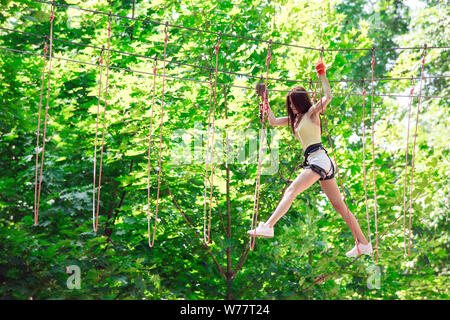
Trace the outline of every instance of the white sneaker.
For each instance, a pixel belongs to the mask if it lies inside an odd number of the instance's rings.
[[[264,223],[265,222],[260,222],[257,228],[247,231],[247,234],[250,236],[262,237],[266,238],[270,238],[274,236],[274,228],[272,227],[268,227],[270,226]]]
[[[359,243],[358,245],[360,254],[364,254],[368,255],[372,254],[373,249],[372,248],[371,244],[369,243],[366,245]],[[346,253],[346,256],[349,257],[354,257],[358,256],[358,249],[356,245],[351,249],[351,250]]]

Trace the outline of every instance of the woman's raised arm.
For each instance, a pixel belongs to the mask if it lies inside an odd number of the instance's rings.
[[[319,75],[320,80],[322,83],[324,90],[325,94],[322,98],[321,100],[311,107],[311,112],[314,113],[324,112],[332,97],[331,89],[326,75],[325,69],[325,65],[324,65],[322,60],[321,60],[316,64],[316,69]]]

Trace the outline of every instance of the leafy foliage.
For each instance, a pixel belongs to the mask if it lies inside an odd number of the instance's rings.
[[[209,70],[213,64],[217,32],[325,48],[410,47],[448,45],[448,15],[443,13],[448,6],[437,0],[419,3],[425,7],[418,11],[397,0],[381,0],[372,6],[365,1],[298,2],[291,0],[269,1],[136,1],[135,17],[213,31],[209,34],[170,27],[166,59],[203,66],[199,69],[168,62],[164,98],[164,127],[160,128],[163,78],[156,77],[155,119],[150,127],[153,83],[151,72],[155,60],[120,54],[118,50],[158,58],[158,75],[163,71],[163,25],[112,18],[111,69],[108,92],[99,227],[97,234],[92,231],[92,175],[99,73],[98,66],[53,59],[52,64],[49,116],[39,226],[33,227],[36,130],[42,67],[43,38],[3,31],[0,46],[33,52],[34,56],[2,51],[0,57],[0,171],[0,297],[20,299],[448,299],[448,227],[449,197],[448,100],[421,99],[414,174],[411,256],[403,256],[403,190],[408,100],[375,97],[375,156],[380,248],[381,288],[377,290],[366,287],[372,260],[366,256],[350,264],[344,253],[352,244],[352,234],[316,184],[297,198],[289,212],[277,226],[274,240],[257,240],[255,250],[249,253],[246,232],[250,226],[257,165],[224,160],[228,153],[215,155],[212,243],[208,248],[202,244],[205,164],[201,155],[186,164],[172,161],[180,149],[180,128],[191,137],[188,147],[203,148],[193,142],[205,134],[211,94],[208,87]],[[370,130],[370,98],[366,99],[366,119],[362,119],[362,97],[335,95],[326,115],[351,212],[356,215],[363,229],[367,228],[363,170],[362,123]],[[57,8],[54,22],[55,38],[98,46],[106,45],[108,16],[83,13],[70,5],[131,17],[132,1],[69,1],[61,2],[71,6]],[[221,37],[218,69],[252,75],[247,80],[228,73],[218,73],[218,83],[253,87],[265,72],[266,44],[239,38]],[[260,128],[255,91],[217,85],[216,127],[223,132],[237,132],[237,141],[244,146],[243,131]],[[30,0],[1,1],[0,22],[3,28],[44,35],[49,32],[49,6]],[[314,64],[320,52],[273,44],[270,77],[303,80],[314,79]],[[329,80],[370,78],[370,51],[325,52]],[[420,77],[421,51],[413,50],[377,51],[376,77]],[[154,219],[160,130],[163,130],[162,177],[156,246],[149,249],[147,235],[147,146],[150,129],[153,141],[150,160],[151,212]],[[261,176],[260,219],[265,219],[275,208],[286,185],[278,174]],[[300,147],[287,129],[279,129],[279,174],[287,178],[293,170]],[[54,56],[96,64],[100,51],[94,48],[54,40]],[[448,50],[427,50],[425,75],[448,74]],[[371,137],[366,148],[370,226],[374,238]],[[449,96],[448,79],[425,80],[422,94]],[[377,93],[409,93],[410,81],[376,83]],[[82,273],[80,290],[67,290],[67,266],[78,265]],[[274,113],[284,115],[285,95],[274,91],[269,98]],[[361,92],[360,83],[331,83],[335,92]],[[271,89],[288,90],[292,82],[268,81]],[[207,83],[176,80],[170,76],[201,80]],[[413,101],[412,129],[419,101]],[[116,68],[127,68],[148,73],[130,73]],[[411,166],[412,142],[410,138],[409,159]]]

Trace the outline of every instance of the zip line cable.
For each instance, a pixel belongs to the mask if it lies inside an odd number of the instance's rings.
[[[53,42],[54,41],[92,48],[100,50],[102,49],[102,47],[90,44],[66,40],[57,38],[53,38]],[[132,56],[145,59],[154,60],[155,56],[150,56],[123,51],[111,49],[110,51],[122,55]],[[313,83],[317,84],[317,81],[308,80],[292,79],[273,78],[269,77],[268,80],[273,81],[287,82],[300,83]],[[167,63],[171,63],[184,66],[210,71],[211,68],[203,66],[172,60],[167,60]],[[218,69],[217,71],[218,73],[229,74],[245,77],[253,79],[259,79],[259,77],[254,75],[230,71],[222,70]],[[39,37],[43,38],[46,36],[43,35],[21,31],[3,27],[0,27],[0,30],[3,30],[11,32],[18,33],[34,37]],[[411,80],[411,77],[394,77],[392,78],[382,78],[374,79],[375,82],[384,81]],[[330,83],[341,83],[362,82],[362,79],[341,79],[337,80],[329,80]],[[443,75],[439,76],[424,76],[423,79],[433,79],[450,78],[450,75]],[[416,80],[420,80],[420,76],[412,79]]]
[[[332,52],[347,51],[372,51],[372,48],[339,48],[335,49],[327,48],[318,48],[287,43],[277,42],[276,41],[260,39],[252,37],[221,33],[221,37],[228,37],[232,38],[249,40],[257,42],[268,43],[270,42],[273,45],[277,45],[311,50]],[[154,20],[123,16],[116,14],[112,14],[111,16],[116,18],[154,24],[157,25],[166,25],[172,28],[181,29],[203,33],[218,35],[218,32],[210,31],[197,28],[187,27]],[[109,13],[97,10],[86,9],[71,5],[56,3],[54,4],[57,6],[68,8],[100,15],[109,15]],[[388,48],[377,48],[374,50],[421,50],[425,47],[390,47]],[[450,49],[450,46],[438,47],[440,46],[431,46],[426,49]],[[35,2],[45,4],[52,4],[52,2],[40,0],[32,0]]]
[[[96,67],[101,66],[97,63],[81,61],[68,58],[53,56],[53,59],[61,60],[75,63],[88,65]],[[110,69],[127,72],[149,75],[153,75],[153,73],[144,71],[127,68],[118,67],[110,66]],[[190,78],[181,78],[181,77],[165,75],[166,79],[171,79],[178,80],[201,83],[205,84],[209,84],[209,81]],[[45,55],[41,54],[17,49],[15,49],[4,47],[0,47],[0,50],[3,50],[17,53],[21,53],[29,55],[39,56],[43,57]],[[217,85],[246,90],[254,91],[254,87],[248,87],[242,86],[226,83],[217,83]],[[374,96],[381,97],[406,98],[410,98],[410,95],[394,94],[383,94],[374,94]],[[333,95],[344,96],[362,96],[362,93],[336,92],[332,92]],[[450,96],[446,96],[428,95],[429,96],[422,95],[421,98],[434,99],[450,99]],[[268,89],[269,92],[273,92],[288,93],[290,90]],[[318,92],[306,91],[309,93],[314,93],[318,94]],[[161,77],[163,76],[158,74],[155,76]],[[414,98],[419,98],[415,94]]]

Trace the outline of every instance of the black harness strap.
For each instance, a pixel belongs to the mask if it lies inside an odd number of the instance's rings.
[[[317,143],[311,145],[307,147],[304,153],[304,160],[301,166],[302,168],[306,169],[308,168],[320,175],[322,177],[318,180],[324,181],[322,180],[328,180],[334,178],[335,170],[333,163],[330,158],[328,154],[326,149],[323,147],[322,143]],[[329,174],[322,168],[321,167],[314,164],[309,164],[308,160],[307,160],[309,155],[319,150],[324,150],[330,160],[331,164],[331,175],[327,175]]]

